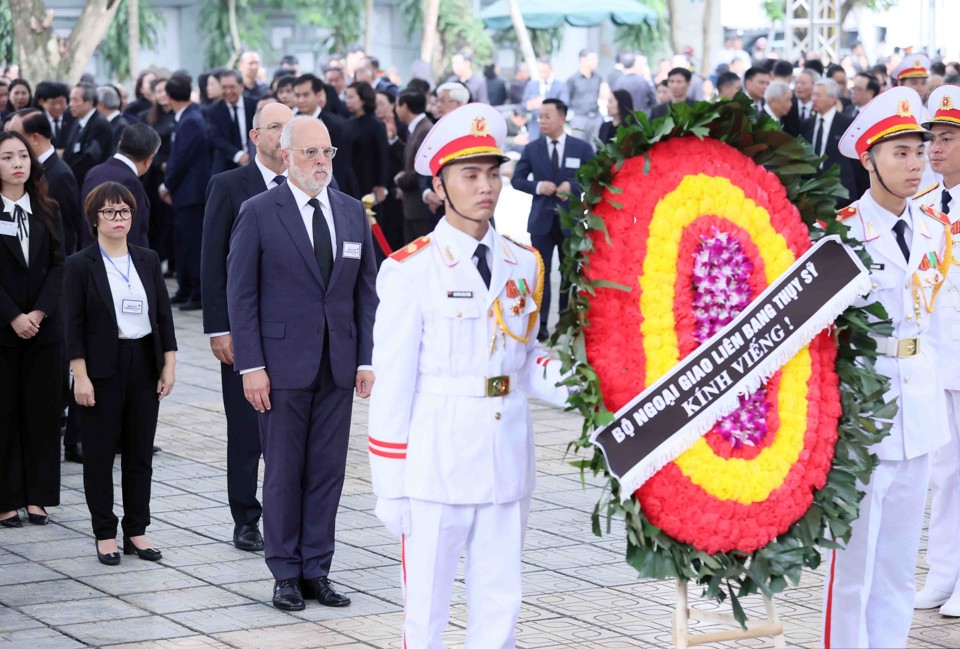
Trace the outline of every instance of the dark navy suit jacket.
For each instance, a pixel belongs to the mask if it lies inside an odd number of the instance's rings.
[[[227,105],[226,101],[221,99],[209,107],[206,115],[210,139],[213,150],[213,155],[211,175],[215,175],[224,171],[234,169],[238,166],[233,161],[234,156],[243,149],[239,129],[234,126],[231,109]],[[252,129],[253,117],[256,110],[257,101],[245,95],[242,99],[244,107],[245,128],[247,133]]]
[[[93,189],[104,182],[111,181],[122,184],[133,194],[136,204],[135,211],[128,236],[128,242],[149,249],[149,230],[150,203],[140,179],[124,162],[115,158],[111,158],[88,171],[81,190],[81,205],[85,203],[86,198]],[[87,228],[83,240],[84,247],[91,244],[95,241]]]
[[[210,151],[207,124],[199,107],[195,104],[190,104],[185,109],[176,125],[171,140],[171,147],[164,184],[172,196],[172,206],[176,208],[203,204],[210,175]]]
[[[560,208],[566,209],[570,201],[561,201],[556,196],[538,195],[535,190],[539,181],[551,181],[558,185],[565,181],[569,181],[573,194],[581,191],[576,178],[577,169],[595,155],[592,147],[586,142],[568,135],[563,148],[563,157],[558,170],[554,169],[550,158],[547,138],[541,137],[529,143],[525,148],[515,168],[511,185],[516,189],[534,195],[527,228],[528,232],[533,235],[544,235],[549,233]]]
[[[227,303],[237,371],[265,366],[273,389],[309,389],[318,375],[326,336],[333,381],[340,389],[353,389],[358,366],[371,364],[373,343],[372,330],[378,300],[375,287],[377,270],[370,226],[361,203],[338,191],[328,189],[336,238],[335,261],[328,285],[323,281],[306,227],[287,183],[246,200],[242,205],[233,230],[227,261]],[[360,244],[359,258],[344,256],[344,243]]]

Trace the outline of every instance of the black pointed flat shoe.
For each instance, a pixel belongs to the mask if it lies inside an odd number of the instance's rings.
[[[44,508],[40,508],[44,511],[44,514],[36,514],[28,512],[28,519],[31,524],[38,525],[47,525],[49,522],[49,518]]]
[[[14,516],[10,517],[6,519],[0,520],[0,526],[10,528],[22,528],[22,522],[19,516],[19,513],[15,513]]]
[[[154,548],[140,549],[135,546],[126,534],[123,538],[123,553],[126,555],[136,554],[141,560],[156,561],[162,558],[162,553]]]
[[[121,561],[121,556],[119,552],[116,552],[104,554],[99,551],[99,547],[98,540],[95,539],[95,546],[97,553],[98,560],[104,565],[113,566],[119,565]]]

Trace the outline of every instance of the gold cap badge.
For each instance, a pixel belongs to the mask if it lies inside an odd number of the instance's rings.
[[[941,100],[939,109],[944,110],[951,110],[954,108],[951,96],[947,95],[944,95]]]
[[[483,116],[478,116],[473,121],[471,128],[471,135],[478,137],[485,137],[490,135],[490,131],[486,120]]]
[[[913,116],[912,109],[909,100],[905,99],[899,100],[899,102],[896,114],[900,117],[908,117]]]

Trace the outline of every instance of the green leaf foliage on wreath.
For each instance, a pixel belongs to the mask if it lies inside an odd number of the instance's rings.
[[[703,587],[703,596],[722,602],[729,594],[735,617],[745,626],[746,617],[738,598],[759,592],[771,596],[798,582],[803,568],[817,569],[821,561],[820,548],[840,548],[849,540],[852,522],[858,517],[861,497],[856,484],[867,484],[878,461],[868,448],[888,435],[897,404],[883,402],[890,381],[875,371],[876,343],[870,336],[889,336],[893,329],[881,304],[848,308],[835,322],[838,351],[836,363],[843,412],[838,425],[838,436],[832,468],[807,513],[767,546],[749,554],[734,551],[709,555],[670,537],[649,522],[635,494],[621,504],[619,483],[608,471],[602,452],[589,441],[591,433],[614,419],[603,403],[596,372],[588,363],[583,329],[590,325],[590,299],[599,287],[611,287],[609,281],[587,279],[583,271],[593,249],[592,232],[607,232],[603,220],[594,210],[606,190],[618,194],[615,175],[626,159],[645,155],[659,141],[691,135],[723,141],[775,174],[784,186],[790,201],[797,207],[814,240],[836,233],[870,268],[870,259],[860,242],[849,237],[847,227],[835,219],[835,197],[845,195],[836,166],[813,178],[820,162],[808,143],[784,133],[768,115],[754,111],[748,98],[740,92],[734,100],[674,105],[667,116],[651,121],[642,113],[635,113],[636,122],[621,126],[613,143],[598,146],[598,155],[582,166],[577,175],[584,192],[561,217],[562,226],[573,233],[563,244],[566,258],[560,271],[571,284],[569,310],[562,316],[555,338],[565,372],[572,372],[565,383],[576,388],[568,403],[584,417],[582,435],[567,448],[591,456],[572,463],[576,468],[604,476],[606,488],[591,517],[594,534],[611,533],[613,517],[625,518],[627,539],[626,560],[643,578],[692,580]]]

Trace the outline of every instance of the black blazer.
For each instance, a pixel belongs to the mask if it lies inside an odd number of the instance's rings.
[[[135,200],[135,211],[128,236],[128,242],[141,247],[149,247],[148,235],[149,228],[150,203],[140,178],[122,160],[111,158],[90,170],[83,184],[81,192],[81,203],[85,202],[86,198],[93,189],[104,182],[113,181],[121,184],[131,191]],[[93,243],[93,238],[87,229],[82,240],[84,247]]]
[[[361,117],[348,120],[348,125],[352,131],[353,137],[353,143],[352,162],[358,185],[358,190],[361,196],[371,192],[374,186],[388,187],[390,179],[389,175],[388,144],[385,126],[372,114],[365,114]]]
[[[839,151],[839,143],[844,133],[853,121],[849,116],[843,114],[838,111],[834,115],[830,130],[827,134],[824,149],[825,160],[821,169],[825,170],[834,165],[839,165],[841,182],[848,193],[848,199],[838,198],[836,206],[840,208],[859,198],[857,182],[854,171],[853,160],[841,155]],[[802,124],[801,136],[815,147],[814,137],[818,114]]]
[[[319,117],[327,127],[331,140],[331,145],[339,149],[333,162],[333,175],[337,180],[340,191],[360,200],[361,196],[353,162],[353,139],[351,130],[346,120],[327,109],[323,109]]]
[[[109,153],[111,156],[117,152],[119,143],[123,130],[133,122],[122,113],[121,113],[111,121],[107,121],[112,135],[111,147]]]
[[[103,259],[98,245],[94,244],[71,256],[66,260],[64,286],[64,305],[66,314],[68,359],[85,358],[88,375],[92,378],[102,379],[111,378],[117,370],[119,331],[113,299]],[[128,245],[131,258],[146,292],[152,333],[156,374],[154,378],[158,380],[164,364],[163,353],[177,350],[170,300],[164,282],[159,258],[154,251],[134,245]]]
[[[104,161],[109,157],[113,141],[113,135],[109,123],[95,110],[82,130],[79,125],[79,121],[75,121],[71,124],[64,150],[64,161],[71,167],[78,183],[82,185],[88,171],[94,166]]]
[[[164,183],[171,194],[173,209],[195,205],[202,205],[210,175],[210,149],[208,127],[201,110],[196,104],[190,104],[185,109],[176,125],[172,136]]]
[[[227,332],[231,330],[228,316],[226,287],[227,275],[227,259],[233,227],[244,201],[267,190],[257,164],[252,161],[249,165],[221,173],[212,177],[208,186],[203,224],[201,256],[201,290],[204,302],[203,315],[203,329],[206,334]]]
[[[74,254],[80,247],[85,235],[89,237],[89,232],[83,213],[79,196],[79,186],[71,169],[55,151],[43,162],[44,175],[47,180],[50,197],[58,203],[60,213],[64,231],[64,250],[66,255]]]
[[[25,262],[19,239],[15,236],[0,236],[0,331],[0,346],[15,347],[25,343],[16,334],[10,324],[15,317],[37,309],[47,314],[36,336],[27,342],[34,344],[47,344],[60,342],[63,338],[63,325],[59,310],[64,278],[63,234],[59,214],[54,214],[53,222],[57,223],[59,243],[55,244],[50,232],[35,214],[29,216],[29,267]],[[0,220],[12,221],[9,214],[0,212]]]
[[[75,120],[69,110],[66,110],[60,119],[60,128],[59,133],[53,135],[51,142],[56,149],[65,149],[72,126]],[[53,123],[49,114],[44,111],[44,115],[51,123],[52,134],[53,132]]]
[[[204,112],[207,121],[210,140],[213,151],[211,174],[213,175],[238,167],[233,161],[234,156],[243,149],[239,131],[233,124],[232,112],[225,100],[221,99],[209,106]],[[242,96],[245,123],[244,127],[247,133],[252,129],[253,117],[256,111],[257,101],[247,96]]]

